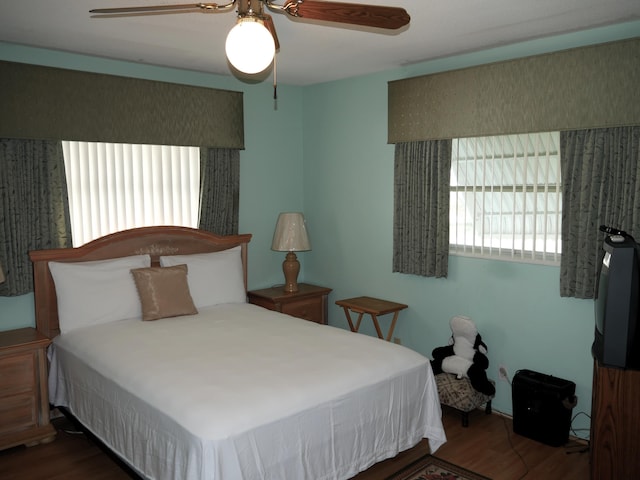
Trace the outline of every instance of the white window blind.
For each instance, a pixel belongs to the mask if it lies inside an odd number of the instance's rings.
[[[200,155],[198,147],[120,144],[88,142],[62,141],[69,197],[69,203],[72,227],[73,245],[78,246],[107,234],[130,228],[159,225],[174,225],[197,227],[199,212]]]
[[[450,253],[474,256],[490,257],[555,264],[559,264],[561,251],[561,216],[562,208],[559,143],[559,132],[454,139],[452,145],[450,225]]]

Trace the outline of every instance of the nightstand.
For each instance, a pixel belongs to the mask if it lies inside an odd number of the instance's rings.
[[[0,332],[0,450],[23,444],[30,446],[55,440],[56,431],[49,421],[49,409],[47,385],[47,368],[46,349],[51,340],[32,328],[23,328],[15,330]]]
[[[327,324],[328,320],[328,311],[327,306],[328,300],[328,296],[332,289],[302,283],[298,283],[299,292],[291,293],[284,292],[282,286],[250,291],[248,293],[248,299],[250,303],[269,309],[321,324]]]

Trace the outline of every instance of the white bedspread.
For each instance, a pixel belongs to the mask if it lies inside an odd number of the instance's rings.
[[[428,438],[433,453],[445,440],[436,386],[428,359],[408,349],[375,338],[301,320],[248,304],[215,306],[196,315],[145,322],[135,319],[83,328],[55,338],[51,351],[50,402],[67,408],[122,458],[147,478],[185,480],[301,480],[348,479],[373,464],[413,446],[423,438]]]

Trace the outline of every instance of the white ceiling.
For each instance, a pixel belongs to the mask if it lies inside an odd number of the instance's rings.
[[[436,58],[565,33],[640,19],[640,0],[350,0],[351,2],[404,7],[411,16],[411,24],[400,31],[369,30],[294,19],[284,14],[271,11],[281,46],[277,59],[277,82],[292,85],[306,85],[377,72]],[[3,0],[0,9],[0,41],[141,63],[227,75],[231,75],[224,51],[225,38],[235,21],[235,12],[162,14],[116,18],[92,18],[88,10],[95,8],[183,3],[184,0]]]

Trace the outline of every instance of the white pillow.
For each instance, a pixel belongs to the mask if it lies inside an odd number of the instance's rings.
[[[60,329],[63,334],[81,327],[141,316],[141,303],[130,269],[149,267],[151,262],[150,255],[136,255],[114,259],[95,261],[70,263],[58,262],[49,262],[49,266],[56,288]]]
[[[240,245],[223,251],[188,255],[160,256],[160,263],[162,267],[186,264],[188,268],[187,278],[190,292],[195,305],[197,309],[224,303],[246,303],[246,295]]]

